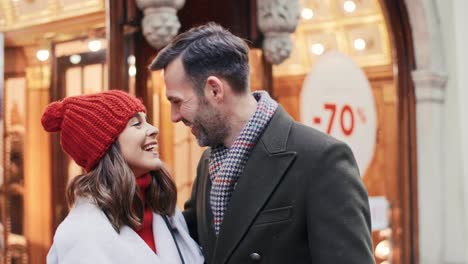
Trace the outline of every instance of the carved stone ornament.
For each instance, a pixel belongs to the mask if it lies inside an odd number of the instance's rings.
[[[289,34],[294,32],[298,23],[300,15],[299,4],[298,0],[257,0],[258,24],[265,37],[263,44],[263,51],[267,60],[273,64],[279,64],[289,57],[292,49],[292,42]]]
[[[177,34],[181,26],[176,13],[184,4],[186,0],[135,0],[138,7],[144,14],[142,21],[143,34],[150,45],[156,49],[160,49],[169,43],[172,38]]]

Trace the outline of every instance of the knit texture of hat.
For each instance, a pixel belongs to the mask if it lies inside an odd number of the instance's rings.
[[[48,105],[43,113],[41,121],[45,130],[49,132],[56,132],[60,131],[60,140],[63,150],[70,155],[74,161],[88,172],[94,167],[125,128],[130,118],[139,112],[146,112],[146,109],[140,100],[123,91],[117,90],[111,90],[101,93],[69,97],[59,101],[53,102]]]

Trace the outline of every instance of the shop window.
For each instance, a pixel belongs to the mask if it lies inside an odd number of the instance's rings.
[[[56,62],[55,73],[57,77],[56,81],[53,85],[52,96],[53,100],[58,100],[66,97],[100,92],[108,90],[107,83],[107,70],[105,48],[105,44],[103,40],[78,40],[56,44],[53,52],[56,56]],[[86,172],[61,150],[59,136],[55,134],[52,137],[52,189],[53,231],[64,218],[68,212],[68,205],[66,204],[65,193],[66,187],[71,178]],[[99,41],[99,49],[96,49],[98,43]]]
[[[25,263],[27,260],[27,250],[28,246],[24,231],[24,169],[25,107],[25,99],[26,83],[24,77],[14,77],[5,79],[4,100],[4,118],[3,149],[2,153],[3,157],[3,173],[1,181],[1,202],[2,214],[0,226],[0,230],[4,236],[1,245],[2,252],[6,263]]]

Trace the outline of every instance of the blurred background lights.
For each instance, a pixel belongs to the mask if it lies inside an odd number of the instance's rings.
[[[136,59],[134,55],[130,55],[127,59],[127,63],[130,65],[134,65],[136,61]]]
[[[301,11],[301,15],[303,19],[308,20],[312,19],[314,15],[313,11],[311,11],[313,10],[309,8],[305,8]]]
[[[349,1],[345,1],[343,5],[343,8],[346,12],[351,13],[355,11],[356,9],[356,3],[355,5],[354,1],[348,0]]]
[[[76,54],[72,55],[69,58],[70,62],[73,64],[77,64],[81,62],[81,56]]]
[[[128,72],[129,76],[134,77],[136,75],[137,71],[135,64],[136,63],[136,59],[134,55],[130,55],[127,59],[127,62],[129,66]]]
[[[98,51],[102,48],[102,44],[100,40],[93,40],[88,42],[88,46],[89,50],[94,52]]]
[[[375,249],[375,257],[376,255],[379,259],[386,260],[390,257],[391,251],[391,246],[389,240],[382,240],[382,241],[378,243]]]
[[[49,57],[49,51],[45,49],[41,49],[36,52],[36,58],[40,61],[46,61]]]
[[[361,38],[356,38],[358,39],[355,39],[353,44],[355,49],[360,51],[365,49],[366,47],[366,42],[365,40]]]
[[[128,72],[129,76],[133,76],[132,77],[136,75],[137,69],[136,71],[136,67],[135,65],[131,65],[128,70]]]
[[[316,43],[312,45],[311,48],[312,53],[316,55],[322,55],[325,50],[325,48],[323,44],[319,43]]]

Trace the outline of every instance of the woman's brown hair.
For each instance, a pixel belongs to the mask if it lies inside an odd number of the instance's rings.
[[[122,225],[127,225],[135,229],[140,227],[143,221],[144,208],[134,174],[125,161],[121,153],[118,142],[115,141],[93,170],[85,174],[77,176],[71,180],[67,188],[66,195],[69,207],[73,205],[78,196],[93,198],[98,206],[105,214],[118,233]],[[166,169],[163,166],[160,170],[150,172],[151,176],[151,183],[145,192],[146,204],[155,212],[162,215],[173,215],[175,210],[177,195],[176,186]]]

